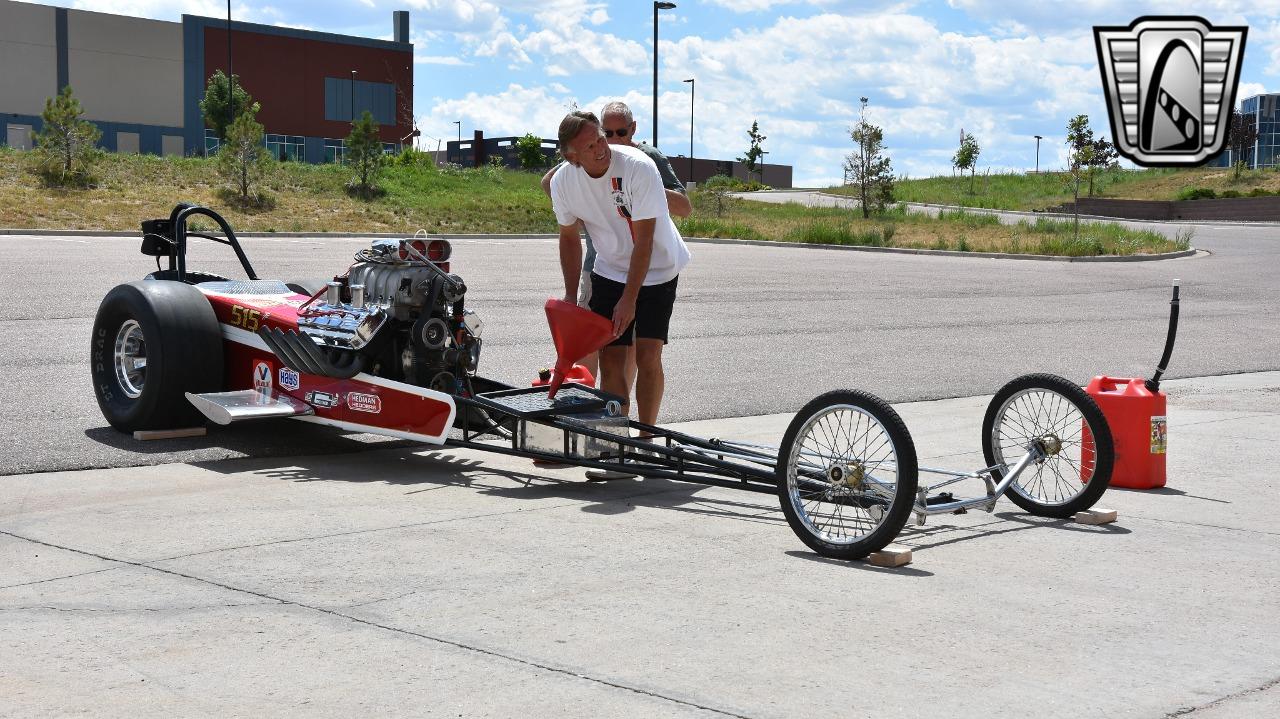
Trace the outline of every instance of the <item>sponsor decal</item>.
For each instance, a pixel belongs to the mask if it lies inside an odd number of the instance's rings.
[[[268,394],[272,391],[273,382],[271,365],[265,361],[259,360],[254,363],[253,368],[253,378],[254,388],[261,393]]]
[[[381,413],[381,400],[379,396],[371,394],[351,392],[346,396],[346,402],[349,409],[356,411],[371,413]]]
[[[308,391],[305,396],[305,402],[315,407],[322,408],[333,408],[342,404],[342,395],[338,393],[333,393],[318,391]]]
[[[298,373],[286,367],[280,367],[278,375],[278,383],[281,388],[290,391],[295,391],[299,389],[300,385],[300,379]]]
[[[1247,32],[1245,26],[1215,27],[1202,18],[1191,16],[1143,16],[1126,26],[1097,26],[1094,31],[1098,62],[1108,106],[1114,144],[1119,154],[1142,166],[1197,166],[1221,152],[1227,143]]]
[[[1165,454],[1167,449],[1167,418],[1164,416],[1151,416],[1151,448],[1150,450],[1152,454]]]

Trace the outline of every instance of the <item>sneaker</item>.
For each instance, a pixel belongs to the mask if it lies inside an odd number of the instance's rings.
[[[585,475],[589,481],[605,481],[637,478],[637,474],[621,471],[606,469],[593,469],[586,470]]]

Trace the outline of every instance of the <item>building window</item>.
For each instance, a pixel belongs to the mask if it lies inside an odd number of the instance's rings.
[[[215,155],[220,145],[220,142],[215,130],[211,128],[205,128],[204,149],[206,156],[210,156]]]
[[[293,136],[277,134],[266,134],[265,143],[267,149],[276,160],[287,161],[300,161],[304,159],[304,138],[300,136]]]
[[[324,141],[325,163],[344,163],[346,154],[345,140],[341,139],[332,139],[326,138]]]
[[[352,88],[352,79],[327,77],[324,85],[325,111],[325,119],[330,121],[351,122],[356,119],[366,110],[370,112],[377,123],[381,125],[395,125],[395,88],[392,84],[357,80]]]
[[[393,155],[397,154],[397,143],[382,143],[384,154]]]

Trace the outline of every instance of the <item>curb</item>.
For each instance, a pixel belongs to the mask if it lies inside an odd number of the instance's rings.
[[[1083,220],[1166,225],[1228,225],[1246,227],[1280,227],[1280,222],[1268,221],[1222,220],[1153,220],[1097,215],[1082,214],[1078,216]],[[983,208],[941,204],[908,202],[907,208],[928,208],[975,213],[1016,215],[1021,217],[1036,218],[1075,219],[1076,215],[1068,213],[1015,210],[1007,210],[995,208]],[[814,190],[812,194],[838,199],[853,201],[850,196]]]
[[[1137,262],[1175,259],[1194,256],[1200,251],[1195,248],[1167,253],[1143,255],[1108,255],[1075,257],[1008,253],[968,252],[919,248],[899,248],[847,245],[837,245],[770,241],[764,240],[746,240],[715,238],[685,238],[685,241],[712,244],[759,245],[778,247],[796,247],[816,249],[922,255],[962,257],[978,259],[1001,259],[1070,262]]]
[[[897,248],[851,245],[839,245],[725,238],[686,237],[684,241],[693,243],[816,249],[977,258],[1070,262],[1136,262],[1183,258],[1196,255],[1198,251],[1194,248],[1170,253],[1143,255],[1113,256],[1109,255],[1075,257],[1006,253],[966,252],[917,248]],[[323,239],[403,238],[410,235],[395,233],[326,233],[286,232],[276,233],[247,232],[238,233],[236,237],[255,238],[289,238],[293,237]],[[83,230],[60,231],[56,230],[26,230],[0,229],[0,235],[124,237],[131,238],[140,234],[131,232],[102,232]],[[547,240],[559,238],[556,233],[541,234],[428,234],[428,238],[451,240],[510,239]]]

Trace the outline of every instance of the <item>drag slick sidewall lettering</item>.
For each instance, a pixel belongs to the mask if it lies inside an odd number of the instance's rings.
[[[114,428],[123,431],[178,428],[204,425],[206,419],[186,400],[184,392],[201,393],[222,391],[223,353],[220,326],[209,302],[195,287],[175,281],[145,280],[116,286],[106,295],[97,312],[91,337],[91,370],[96,398],[104,416]],[[145,378],[140,395],[135,398],[128,397],[115,373],[115,343],[121,327],[131,320],[137,322],[144,338],[146,351]]]

